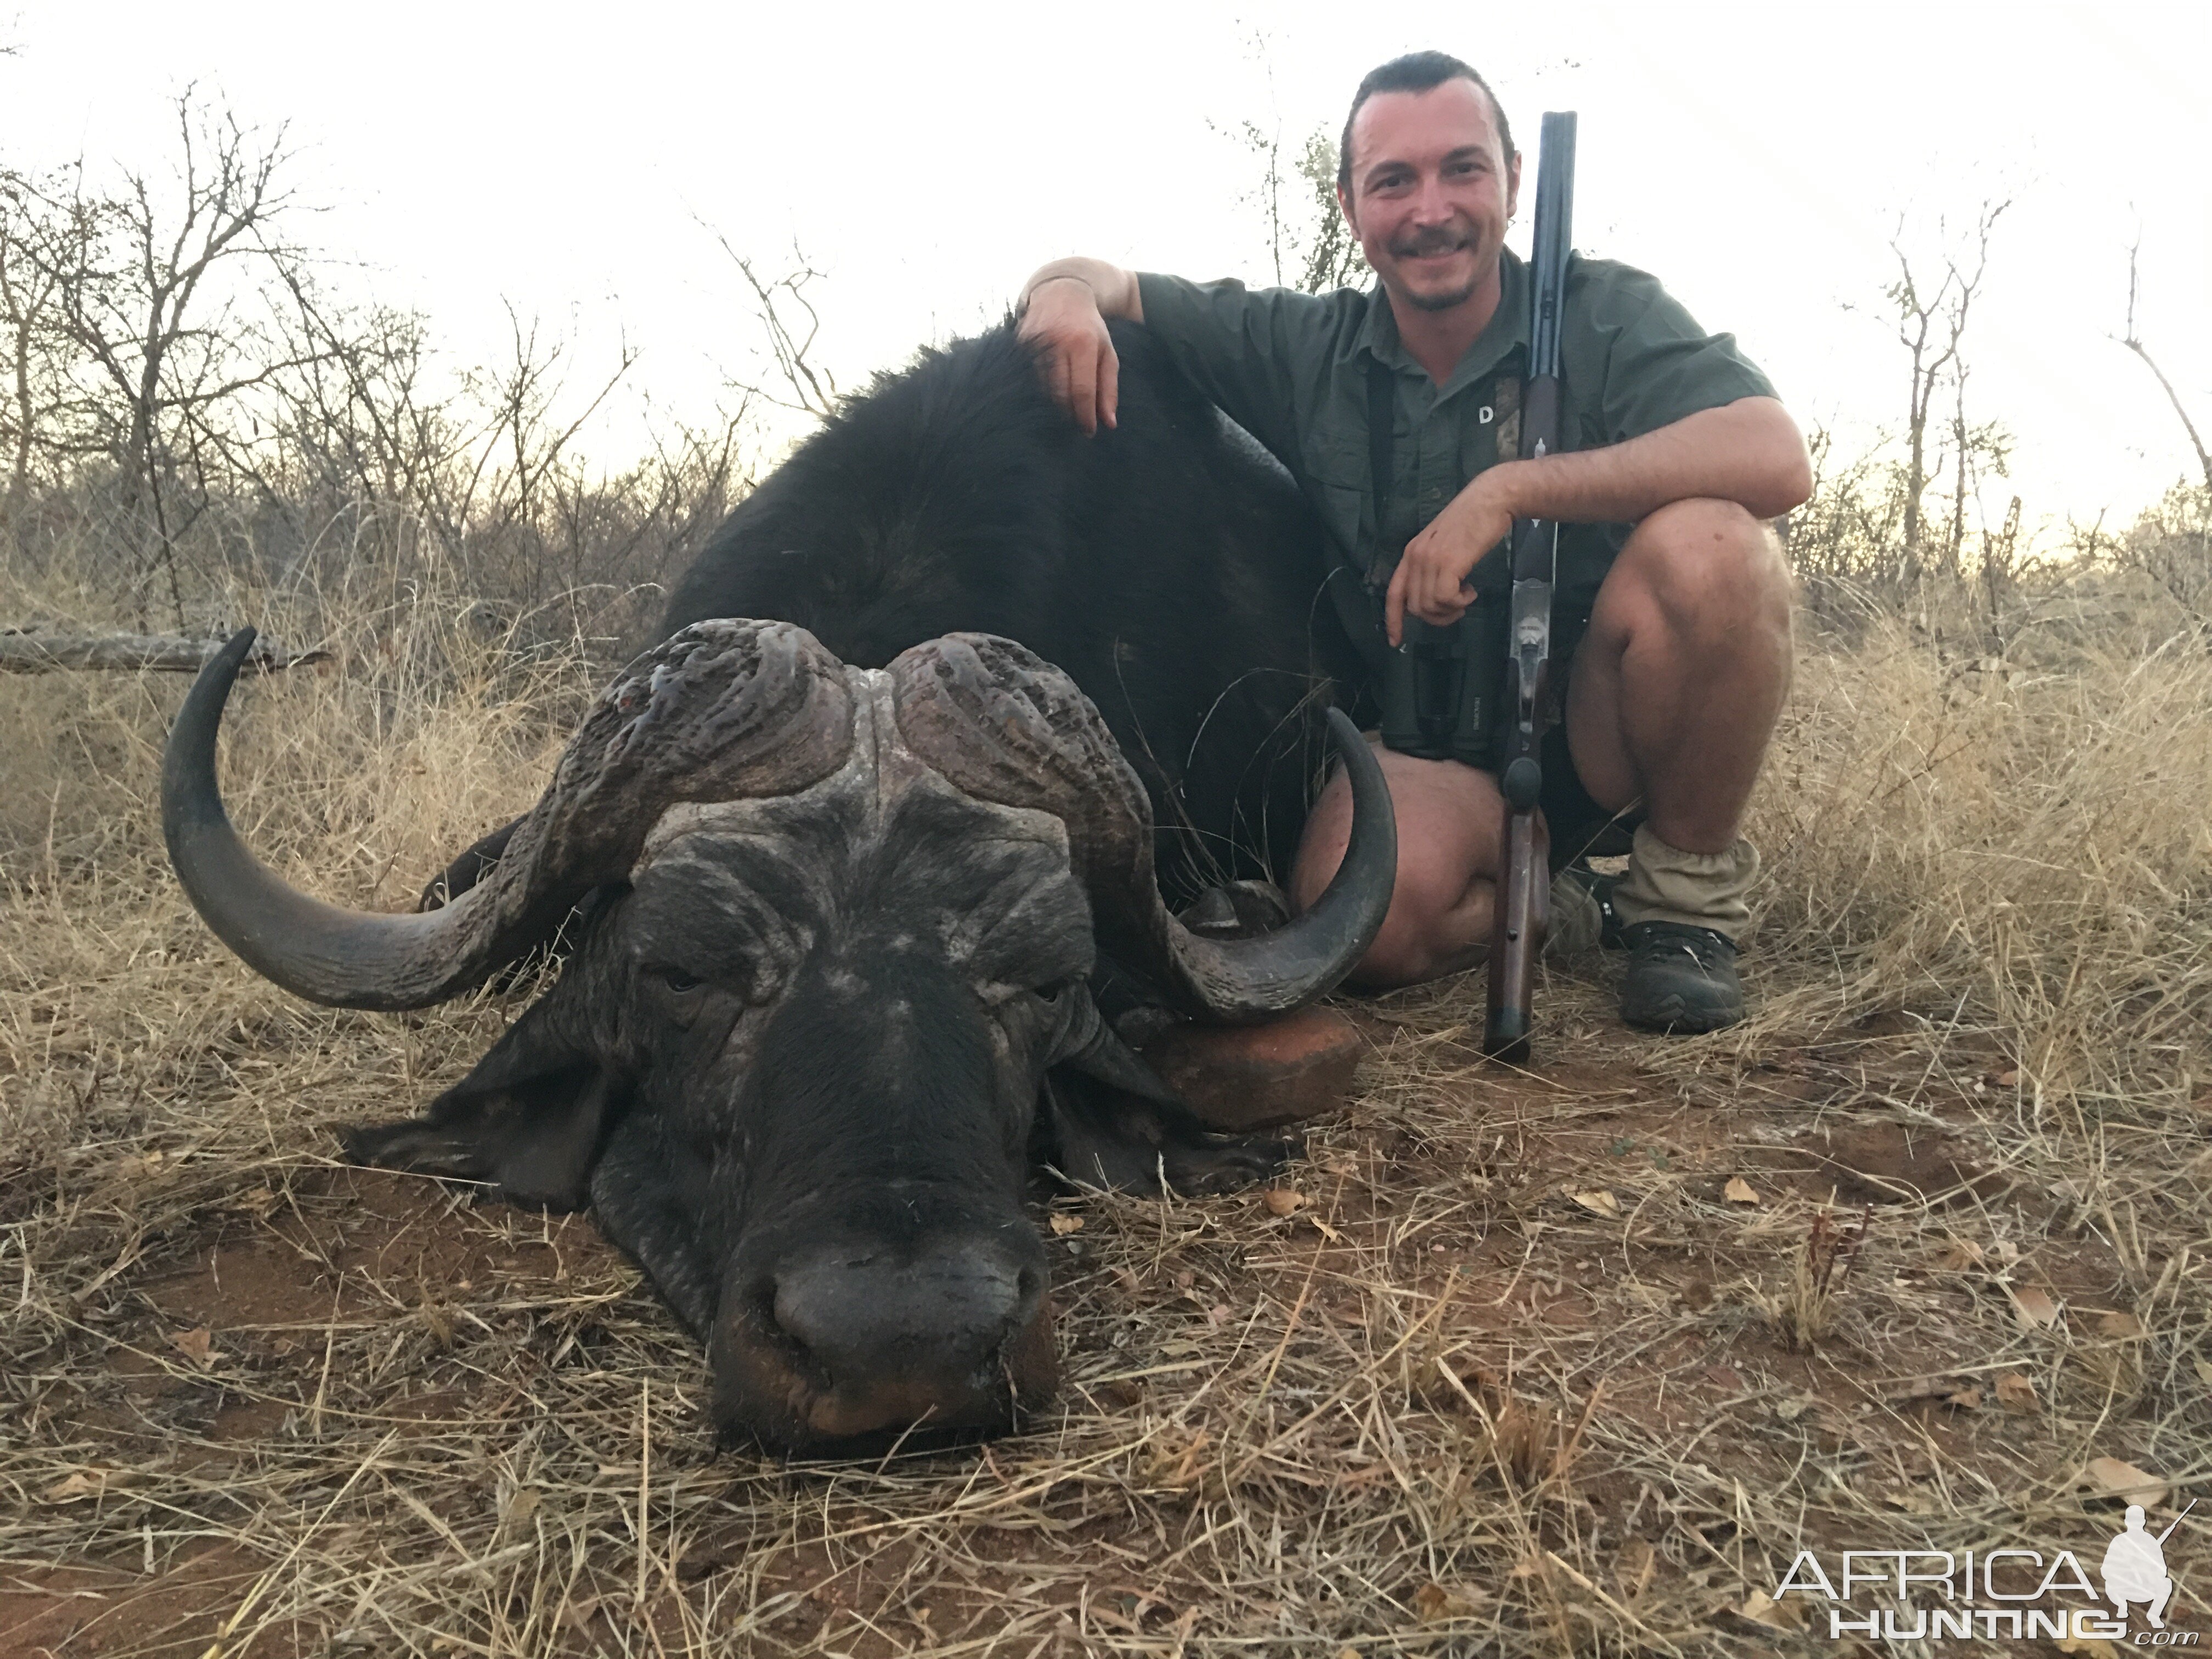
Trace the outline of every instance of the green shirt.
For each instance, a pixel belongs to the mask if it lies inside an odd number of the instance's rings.
[[[1519,453],[1519,404],[1530,331],[1530,276],[1524,262],[1509,250],[1502,254],[1503,294],[1496,315],[1440,388],[1404,349],[1383,290],[1341,289],[1317,296],[1283,289],[1251,290],[1232,279],[1202,284],[1152,273],[1139,276],[1144,321],[1194,383],[1285,465],[1323,520],[1342,558],[1375,594],[1386,586],[1401,550],[1479,472]],[[1727,334],[1707,335],[1652,276],[1621,264],[1574,256],[1570,262],[1562,340],[1563,447],[1583,450],[1619,442],[1745,397],[1774,395],[1770,383]],[[1569,526],[1561,534],[1561,599],[1586,607],[1631,526]],[[1367,365],[1377,358],[1392,370],[1395,389],[1391,478],[1379,526],[1371,480]]]

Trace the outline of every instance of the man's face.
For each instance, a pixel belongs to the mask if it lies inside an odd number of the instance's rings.
[[[1494,273],[1517,194],[1519,158],[1506,158],[1490,100],[1474,82],[1456,77],[1426,91],[1377,94],[1362,105],[1352,125],[1350,194],[1340,190],[1340,202],[1370,265],[1393,295],[1424,311],[1447,311],[1474,298]]]

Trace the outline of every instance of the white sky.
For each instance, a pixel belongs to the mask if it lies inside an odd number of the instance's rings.
[[[1337,122],[1361,71],[1402,49],[1441,46],[1486,70],[1530,149],[1542,108],[1581,111],[1577,245],[1656,270],[1709,327],[1735,330],[1807,424],[1895,422],[1903,403],[1903,355],[1879,316],[1897,225],[1932,258],[1941,219],[1969,221],[1984,197],[2011,195],[1972,345],[1973,416],[2004,419],[2022,441],[2014,471],[2031,524],[2063,513],[2124,516],[2195,466],[2179,426],[2145,370],[2112,341],[2124,316],[2126,246],[2142,234],[2142,330],[2205,427],[2212,427],[2212,103],[2203,93],[2212,8],[1882,5],[1370,7],[1279,0],[1265,12],[1273,84],[1251,51],[1251,9],[1194,0],[1051,4],[611,6],[391,3],[373,9],[227,0],[197,4],[33,1],[0,31],[0,161],[165,162],[173,93],[195,80],[252,124],[289,124],[303,193],[328,209],[306,233],[381,298],[421,305],[457,362],[497,355],[508,304],[576,338],[578,386],[627,339],[642,349],[627,410],[598,431],[593,453],[618,465],[635,448],[638,404],[701,416],[755,339],[734,276],[701,220],[773,267],[795,237],[821,269],[826,359],[847,382],[998,315],[1029,268],[1066,251],[1198,276],[1268,276],[1249,156],[1206,125],[1279,119],[1288,137]]]

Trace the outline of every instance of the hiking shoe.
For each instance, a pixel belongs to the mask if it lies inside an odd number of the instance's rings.
[[[1745,1018],[1745,1006],[1734,944],[1722,933],[1699,927],[1656,921],[1631,924],[1621,929],[1622,940],[1631,954],[1621,990],[1621,1016],[1629,1025],[1656,1031],[1701,1033],[1731,1026]]]

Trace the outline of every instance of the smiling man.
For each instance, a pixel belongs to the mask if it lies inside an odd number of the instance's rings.
[[[1518,408],[1528,343],[1531,273],[1504,245],[1523,172],[1504,111],[1472,67],[1437,52],[1387,63],[1361,82],[1342,137],[1337,200],[1378,280],[1374,290],[1315,295],[1136,273],[1080,257],[1047,264],[1024,288],[1021,323],[1054,394],[1087,431],[1116,422],[1116,360],[1106,319],[1142,323],[1201,389],[1284,463],[1329,528],[1340,565],[1329,584],[1340,613],[1383,684],[1392,647],[1453,628],[1485,588],[1503,588],[1497,549],[1517,516],[1563,521],[1553,657],[1565,715],[1547,750],[1544,807],[1555,866],[1566,864],[1609,824],[1634,827],[1629,869],[1616,886],[1585,876],[1555,885],[1556,913],[1597,932],[1594,887],[1609,900],[1630,957],[1621,993],[1624,1018],[1650,1030],[1709,1031],[1743,1018],[1736,950],[1759,860],[1739,828],[1791,675],[1790,584],[1768,520],[1807,499],[1811,476],[1803,440],[1765,378],[1725,335],[1706,335],[1650,275],[1607,260],[1571,262],[1563,331],[1565,452],[1534,459],[1520,454]],[[1476,964],[1487,949],[1504,805],[1488,767],[1392,751],[1377,739],[1401,826],[1398,883],[1388,921],[1359,970],[1366,984],[1404,985]],[[1339,779],[1316,801],[1291,878],[1295,903],[1318,895],[1343,854],[1350,796]],[[1487,733],[1459,733],[1456,749],[1480,756]]]

